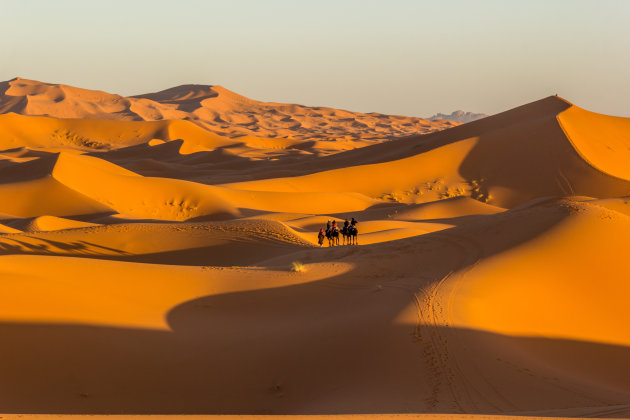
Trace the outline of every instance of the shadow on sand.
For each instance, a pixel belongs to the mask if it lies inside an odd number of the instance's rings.
[[[383,246],[348,247],[346,258],[337,249],[315,250],[317,261],[363,262],[348,272],[316,281],[277,287],[210,295],[179,304],[164,315],[170,330],[55,323],[4,322],[0,324],[0,413],[150,414],[333,414],[368,413],[471,413],[488,414],[538,412],[575,407],[604,407],[630,403],[630,347],[565,339],[508,336],[487,332],[419,323],[418,293],[456,269],[471,266],[479,259],[504,251],[545,231],[568,215],[562,208],[541,206],[520,211],[498,214],[472,227],[461,227],[389,243],[385,254]],[[380,264],[384,254],[389,258],[386,273]]]
[[[172,309],[166,317],[171,331],[97,326],[3,322],[0,326],[0,411],[5,413],[150,414],[297,414],[382,413],[428,412],[441,413],[499,413],[630,403],[630,377],[624,367],[630,366],[630,347],[548,338],[514,337],[466,329],[402,324],[394,320],[404,308],[413,306],[411,294],[393,282],[378,290],[346,273],[331,279],[290,286],[215,295],[189,301]]]

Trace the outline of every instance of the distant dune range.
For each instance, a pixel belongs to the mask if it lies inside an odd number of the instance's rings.
[[[320,148],[336,151],[372,143],[388,137],[430,132],[450,127],[458,124],[450,121],[430,121],[426,119],[370,113],[359,113],[324,107],[308,107],[300,105],[261,102],[244,97],[219,86],[185,85],[150,94],[128,97],[58,84],[50,84],[17,78],[0,84],[0,113],[12,113],[60,118],[81,118],[137,121],[182,120],[190,121],[213,133],[229,138],[246,136],[282,138],[300,141],[309,140],[310,144],[299,143],[306,147],[312,147],[312,142],[326,142],[330,144],[319,144]]]
[[[591,113],[555,96],[465,124],[254,101],[217,86],[185,86],[130,98],[17,78],[0,84],[0,336],[0,414],[350,414],[425,413],[456,417],[463,414],[630,417],[630,322],[627,262],[630,258],[630,120]],[[359,219],[359,246],[317,247],[317,232],[327,220]],[[298,260],[305,271],[290,271]]]

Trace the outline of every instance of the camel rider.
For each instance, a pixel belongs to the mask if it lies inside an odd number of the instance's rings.
[[[351,224],[354,228],[355,226],[358,222],[359,221],[355,220],[354,216],[351,221]]]
[[[320,230],[318,236],[318,243],[321,247],[322,246],[324,241],[325,233],[323,228],[320,228]]]
[[[344,228],[346,231],[350,223],[347,218],[346,220],[345,218],[344,224]]]
[[[333,232],[334,231],[338,230],[337,229],[337,224],[336,220],[333,220],[332,225]]]
[[[332,220],[328,219],[327,226],[327,231],[329,231],[331,227],[331,221]]]

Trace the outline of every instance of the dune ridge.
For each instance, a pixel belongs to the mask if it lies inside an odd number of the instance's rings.
[[[373,196],[386,196],[394,201],[409,202],[431,201],[456,195],[468,195],[506,207],[511,207],[541,196],[568,195],[597,196],[603,194],[613,197],[628,194],[630,174],[619,171],[620,162],[629,157],[627,148],[621,149],[610,164],[592,165],[590,156],[597,157],[584,147],[576,148],[574,141],[563,132],[558,120],[564,121],[565,112],[574,112],[575,107],[560,98],[550,97],[535,103],[457,128],[432,135],[427,140],[422,136],[407,139],[405,145],[385,144],[399,154],[384,162],[352,166],[295,177],[226,184],[231,187],[267,191],[314,191],[326,189],[343,190],[347,188]],[[628,119],[611,119],[607,122],[612,131]],[[332,179],[344,179],[346,183],[334,183]],[[357,151],[366,154],[370,148]],[[402,149],[408,156],[400,157]],[[624,124],[618,130],[626,130]],[[351,151],[346,161],[350,161]]]
[[[254,101],[217,86],[189,85],[129,98],[65,86],[18,79],[0,84],[0,254],[0,412],[4,417],[94,415],[305,416],[338,416],[460,419],[500,416],[592,417],[629,416],[630,380],[624,368],[630,361],[626,239],[630,234],[630,120],[592,113],[554,96],[449,129],[406,118]],[[316,233],[329,222],[353,218],[358,219],[358,245],[319,246]]]

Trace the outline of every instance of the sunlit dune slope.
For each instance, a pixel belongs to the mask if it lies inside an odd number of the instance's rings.
[[[630,190],[629,180],[618,176],[622,157],[630,158],[630,149],[621,150],[610,163],[603,156],[597,168],[590,164],[589,150],[582,146],[579,153],[558,122],[565,112],[574,113],[576,107],[557,97],[551,97],[490,117],[438,133],[365,148],[337,157],[336,164],[345,159],[345,167],[300,176],[227,184],[232,188],[267,191],[355,191],[374,197],[413,203],[428,201],[460,195],[468,195],[502,207],[510,207],[543,196],[583,195],[601,197],[611,197],[627,194]],[[622,130],[627,121],[610,117],[596,121],[612,130]],[[361,165],[361,157],[376,155],[384,161]],[[585,142],[606,144],[606,138],[590,136]]]
[[[161,220],[183,220],[204,215],[236,215],[238,209],[215,193],[216,187],[207,186],[185,181],[143,177],[95,157],[70,155],[61,153],[51,174],[55,180],[87,197],[121,213],[141,218],[151,218]]]
[[[535,393],[511,394],[514,383],[510,375],[520,371],[539,381],[539,390],[549,387],[551,394],[537,401],[554,401],[553,389],[570,383],[572,389],[590,397],[596,406],[612,396],[622,402],[630,389],[627,375],[620,367],[628,362],[630,338],[626,326],[630,320],[625,303],[630,292],[623,262],[630,257],[624,244],[630,228],[630,219],[626,214],[608,209],[596,201],[578,201],[549,202],[500,216],[485,230],[481,224],[445,232],[445,236],[460,244],[461,265],[419,295],[419,308],[429,325],[442,326],[454,329],[447,336],[445,351],[453,351],[451,358],[459,364],[446,369],[470,379],[469,386],[486,395],[501,395],[514,404],[528,404]],[[522,337],[521,343],[488,335],[488,340],[477,341],[469,347],[465,344],[475,333],[458,333],[467,330],[497,333],[504,337]],[[629,207],[627,198],[614,205]],[[409,314],[404,319],[412,321],[411,308]]]
[[[107,212],[113,210],[109,207],[81,194],[50,177],[43,178],[21,182],[17,182],[6,184],[0,184],[0,212],[9,214],[15,217],[34,217],[46,215],[59,216],[67,216]]]
[[[235,142],[207,131],[187,121],[167,121],[145,122],[77,119],[64,119],[7,114],[0,116],[0,146],[4,149],[23,147],[54,149],[73,149],[83,151],[101,151],[145,143],[155,139],[167,141],[187,138],[190,143],[212,148],[231,144]]]
[[[569,139],[580,155],[594,167],[604,172],[622,179],[630,179],[630,165],[628,165],[628,159],[630,152],[630,118],[614,117],[595,113],[573,106],[559,115],[558,120]]]
[[[315,192],[296,192],[288,194],[265,192],[234,190],[176,179],[143,177],[121,167],[95,157],[61,152],[39,160],[16,165],[5,170],[15,177],[15,173],[26,172],[21,166],[29,167],[28,176],[35,179],[0,184],[0,197],[5,197],[0,204],[0,211],[19,217],[33,217],[45,215],[68,216],[112,211],[138,218],[162,220],[185,220],[203,217],[212,219],[237,217],[240,213],[239,209],[302,213],[313,212],[330,213],[336,211],[362,210],[378,202],[358,193]]]
[[[484,260],[465,273],[465,279],[458,279],[456,274],[449,282],[459,281],[449,307],[453,309],[455,325],[476,328],[513,335],[544,336],[623,345],[630,346],[630,331],[625,327],[630,321],[630,315],[626,309],[626,303],[630,290],[626,272],[619,265],[619,260],[626,261],[630,254],[625,244],[630,233],[630,216],[598,205],[596,201],[567,204],[570,216],[525,244]],[[630,204],[623,204],[628,212]]]

